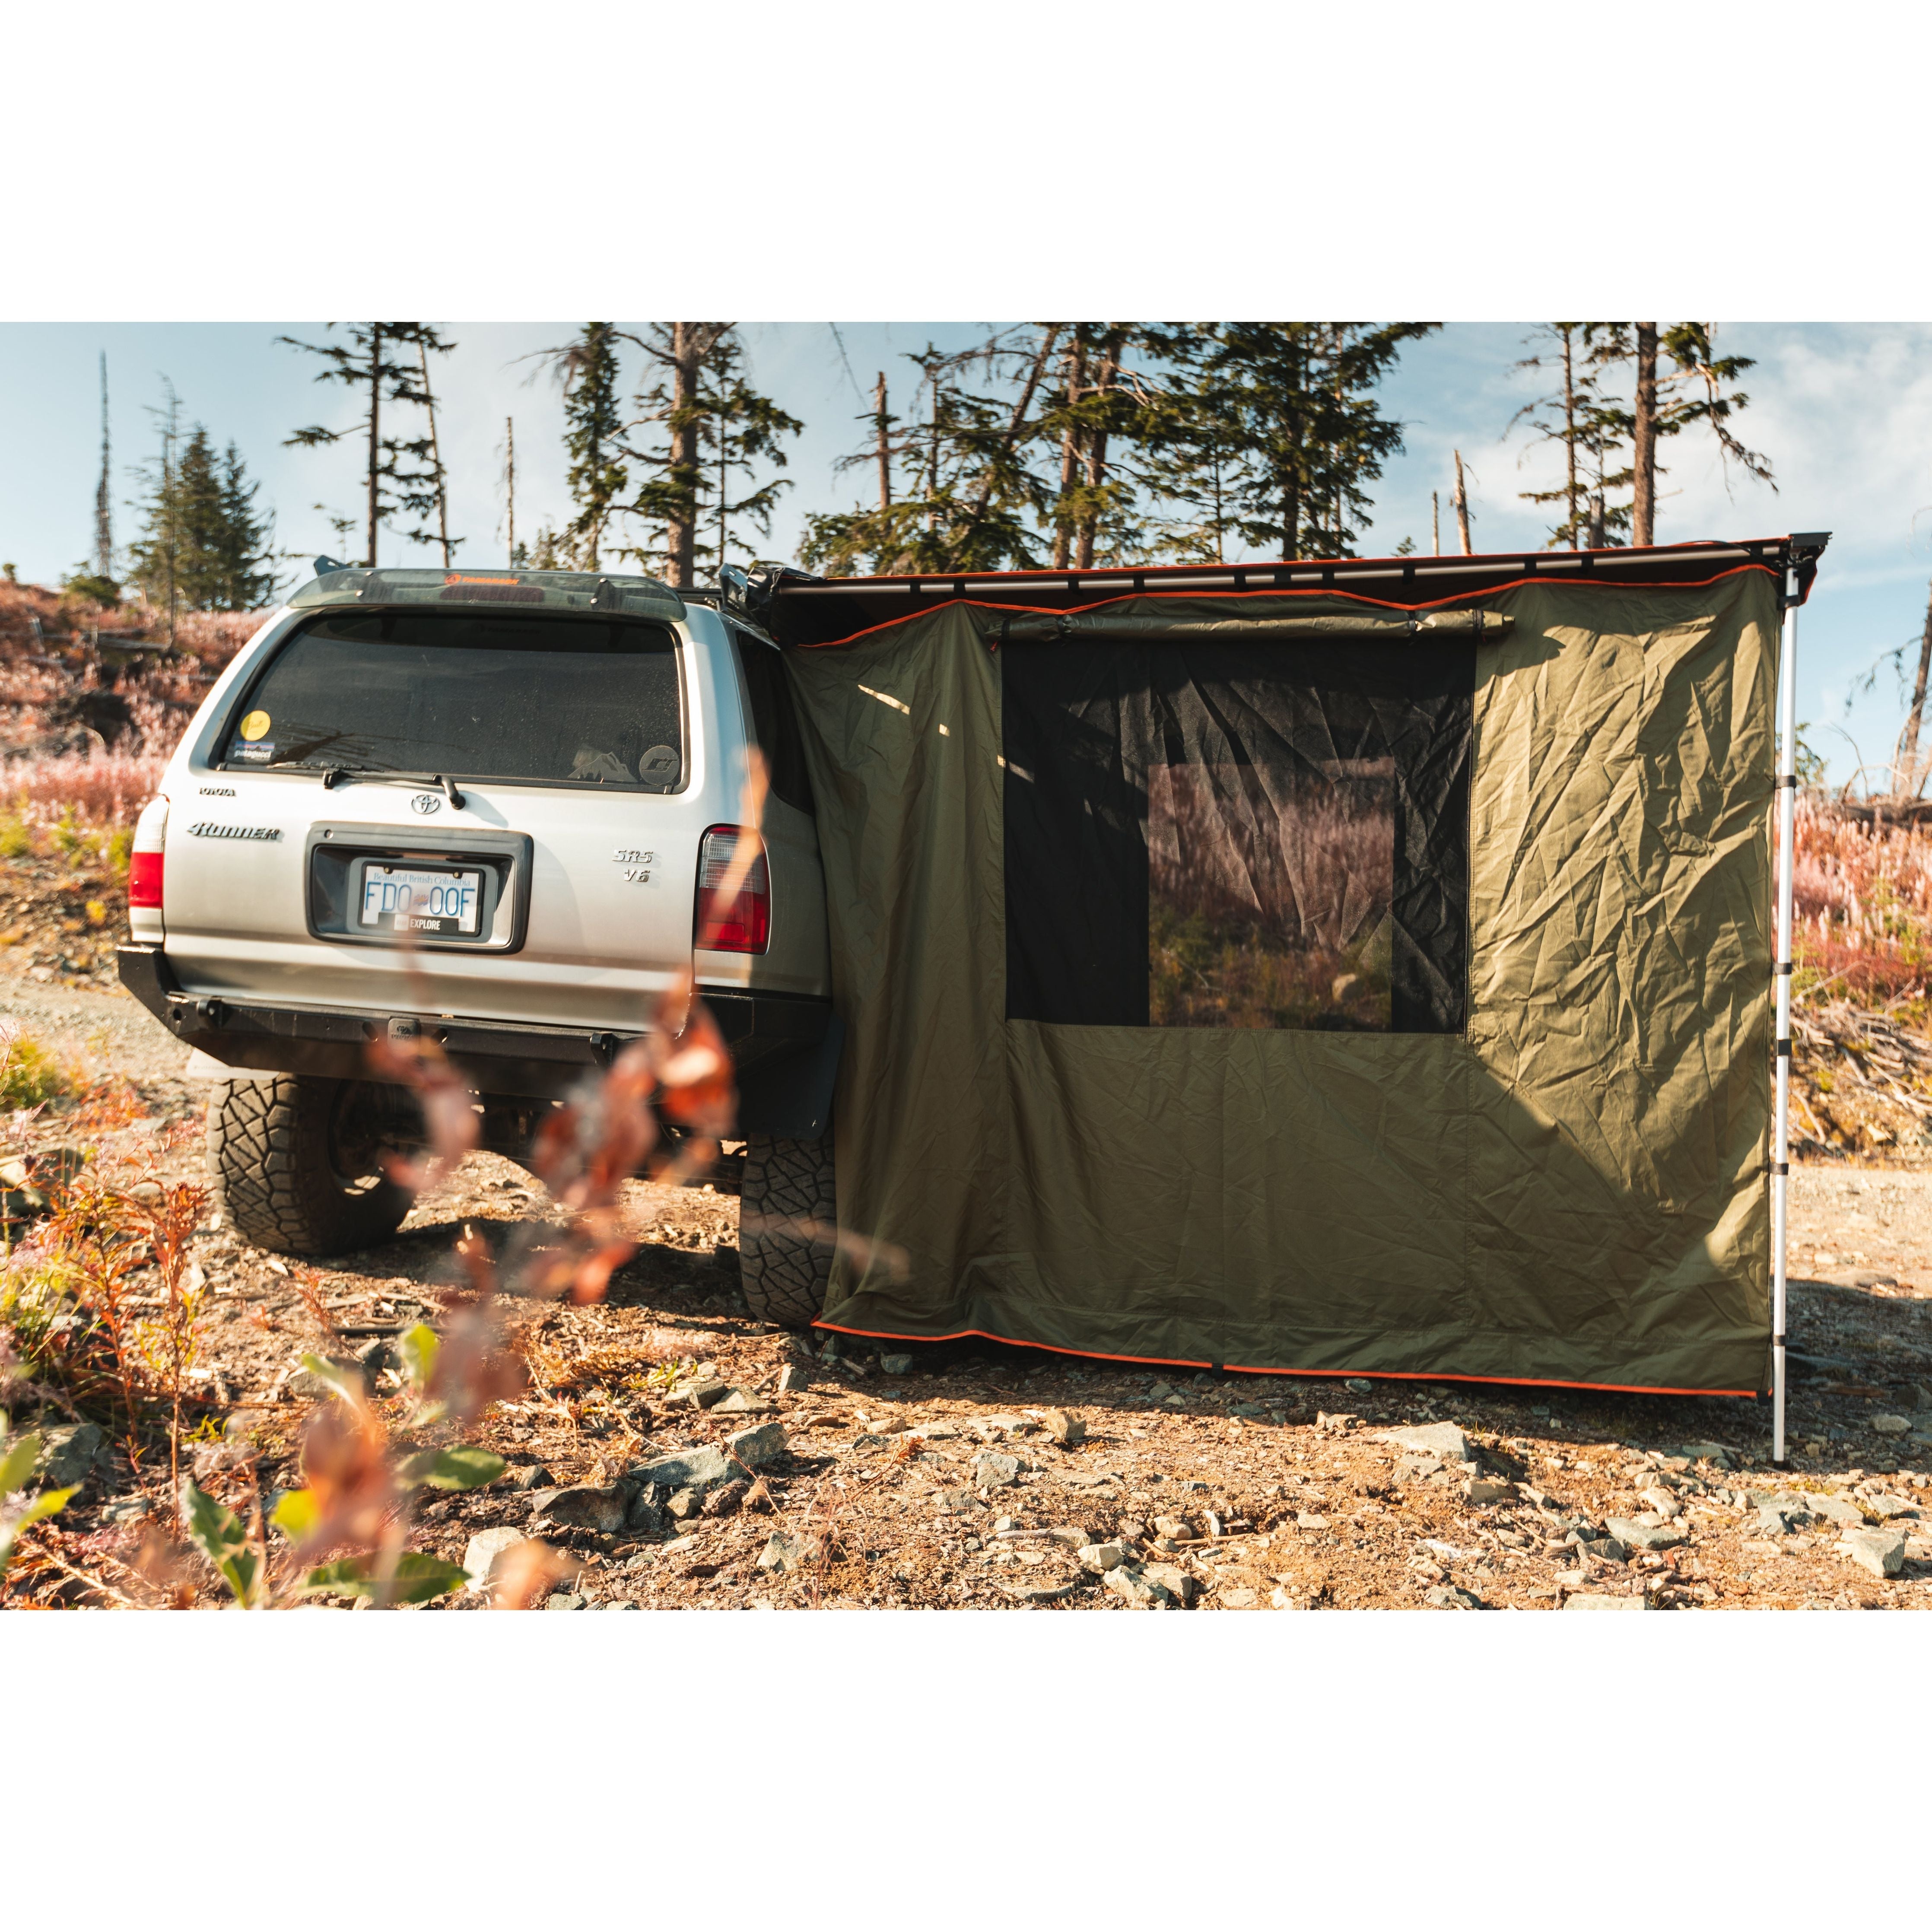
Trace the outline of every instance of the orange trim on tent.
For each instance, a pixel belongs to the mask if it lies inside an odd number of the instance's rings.
[[[1755,1390],[1680,1388],[1449,1372],[1271,1368],[1177,1358],[1147,1358],[1061,1347],[998,1335],[990,1331],[968,1329],[938,1336],[907,1336],[886,1331],[863,1330],[820,1320],[812,1324],[814,1328],[868,1339],[922,1342],[981,1338],[1005,1345],[1089,1359],[1124,1362],[1157,1367],[1184,1367],[1239,1373],[1334,1378],[1343,1377],[1456,1382],[1671,1396],[1717,1395],[1754,1400],[1760,1392]]]
[[[1225,601],[1259,597],[1276,598],[1316,597],[1349,602],[1393,611],[1418,611],[1490,598],[1516,588],[1558,584],[1553,574],[1531,574],[1498,584],[1409,604],[1331,587],[1279,588],[1236,591],[1190,590],[1131,591],[1076,606],[1040,606],[1000,603],[942,592],[933,594],[922,608],[833,640],[796,646],[804,650],[836,648],[946,609],[964,606],[1011,615],[1071,616],[1088,614],[1118,603],[1174,598]],[[1561,587],[1589,589],[1618,592],[1708,586],[1731,576],[1756,572],[1775,578],[1780,574],[1762,563],[1740,564],[1705,578],[1688,578],[1666,583],[1615,583],[1605,579],[1582,577],[1561,580]]]

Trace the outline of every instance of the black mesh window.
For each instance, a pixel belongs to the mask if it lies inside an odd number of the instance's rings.
[[[1003,653],[1008,1016],[1066,1024],[1454,1033],[1465,1024],[1467,978],[1468,772],[1472,727],[1473,644],[1263,638],[1238,642],[1081,640],[1010,645]]]

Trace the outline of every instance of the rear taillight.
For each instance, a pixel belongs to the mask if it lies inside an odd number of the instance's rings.
[[[718,825],[704,834],[699,856],[694,944],[700,949],[760,954],[767,949],[770,926],[770,879],[766,855],[758,832],[748,828]]]
[[[157,796],[143,808],[136,825],[128,876],[128,903],[131,914],[159,914],[163,908],[164,857],[169,804],[166,796]],[[137,938],[158,937],[158,928],[150,920],[134,919]]]

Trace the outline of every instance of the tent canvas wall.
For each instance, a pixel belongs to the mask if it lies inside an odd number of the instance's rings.
[[[828,889],[836,1003],[848,1027],[835,1119],[842,1246],[822,1324],[882,1338],[977,1335],[1134,1360],[1261,1370],[1459,1377],[1646,1390],[1751,1394],[1769,1385],[1774,714],[1781,602],[1809,584],[1814,556],[1784,540],[1738,548],[1255,569],[786,586],[774,608],[805,730]]]

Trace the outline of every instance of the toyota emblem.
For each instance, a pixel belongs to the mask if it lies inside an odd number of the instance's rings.
[[[439,811],[443,801],[440,794],[428,792],[418,792],[412,798],[412,809],[420,815],[430,815]]]

